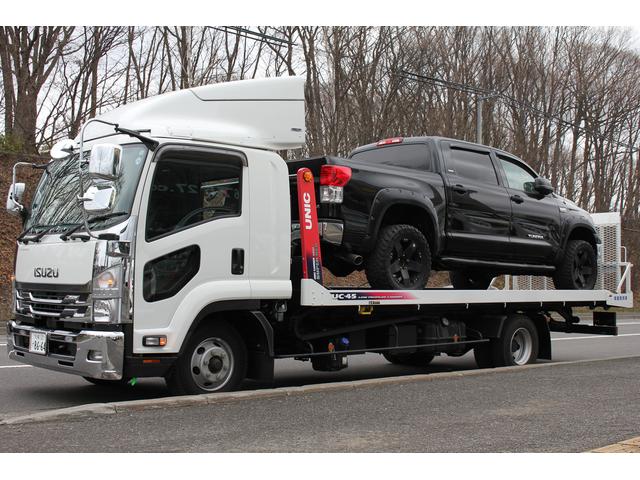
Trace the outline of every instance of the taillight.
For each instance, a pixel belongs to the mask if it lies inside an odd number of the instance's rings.
[[[377,142],[377,146],[382,146],[394,144],[398,144],[403,142],[403,137],[394,137],[390,138],[384,139]]]
[[[320,173],[320,203],[342,203],[343,199],[343,187],[350,181],[352,172],[351,168],[343,166],[329,165],[322,165]]]

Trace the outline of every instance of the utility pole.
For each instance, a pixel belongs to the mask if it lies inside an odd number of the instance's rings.
[[[476,117],[476,143],[482,144],[483,136],[483,107],[484,101],[500,96],[496,93],[492,93],[485,95],[481,95],[480,93],[476,93],[476,110],[477,108]]]

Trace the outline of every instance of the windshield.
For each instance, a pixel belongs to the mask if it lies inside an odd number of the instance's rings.
[[[53,162],[43,174],[33,199],[30,212],[25,225],[25,229],[37,233],[39,229],[50,228],[52,233],[74,224],[82,222],[82,211],[76,199],[79,194],[78,175],[78,156],[74,155],[68,159]],[[122,160],[122,173],[113,183],[117,192],[111,211],[131,213],[132,203],[148,150],[146,146],[139,144],[123,145]],[[92,229],[102,229],[123,221],[127,216],[123,215],[97,221],[91,224]],[[83,174],[83,181],[85,189],[91,184]],[[88,162],[84,162],[82,170],[87,170]],[[56,229],[51,227],[61,227]]]

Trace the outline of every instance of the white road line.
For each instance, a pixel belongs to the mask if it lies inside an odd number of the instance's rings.
[[[13,368],[31,368],[34,366],[30,365],[6,365],[4,366],[0,366],[0,369]]]
[[[574,340],[597,339],[614,338],[621,337],[636,336],[640,336],[640,333],[630,333],[628,334],[620,334],[616,336],[600,335],[593,336],[575,337],[570,337],[552,338],[551,341],[557,341]]]
[[[7,346],[7,344],[5,343],[0,343],[0,346]]]
[[[640,322],[618,322],[617,325],[618,326],[639,325],[640,325]]]

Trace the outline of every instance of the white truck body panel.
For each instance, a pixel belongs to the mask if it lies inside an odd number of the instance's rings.
[[[79,241],[69,242],[63,242],[58,235],[48,237],[40,243],[34,244],[18,244],[18,249],[16,261],[16,281],[27,283],[48,283],[54,285],[84,285],[92,280],[95,246],[95,241],[83,242]],[[36,270],[40,270],[40,274],[36,276]]]
[[[291,229],[288,174],[286,165],[280,156],[270,151],[241,148],[231,149],[244,155],[248,164],[243,168],[242,191],[242,214],[237,217],[216,219],[148,242],[145,237],[148,205],[156,163],[152,163],[145,178],[139,216],[136,251],[135,292],[134,353],[175,353],[179,351],[193,321],[204,308],[216,302],[257,299],[289,299],[292,293],[290,277],[290,241]],[[190,245],[198,245],[201,250],[201,264],[198,272],[181,291],[169,298],[152,302],[145,301],[142,290],[144,266],[147,262]],[[231,251],[234,247],[245,250],[245,268],[243,275],[230,275]],[[163,347],[143,347],[143,336],[167,335],[167,344]],[[195,148],[206,147],[200,143],[188,143]],[[222,145],[205,145],[212,149]]]
[[[301,148],[305,141],[304,83],[303,77],[280,77],[209,85],[177,91],[151,97],[125,105],[97,117],[98,119],[118,124],[124,128],[135,130],[150,130],[146,135],[157,138],[178,138],[206,141],[271,150],[281,150]],[[87,129],[85,141],[114,132],[111,126],[93,122]]]

